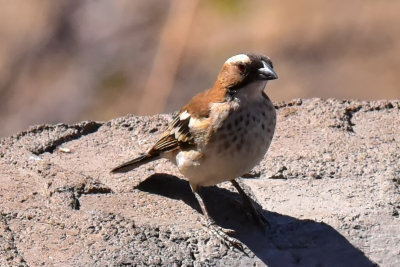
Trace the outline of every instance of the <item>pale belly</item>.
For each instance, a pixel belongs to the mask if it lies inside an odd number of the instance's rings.
[[[263,101],[244,109],[240,109],[232,113],[221,126],[213,135],[209,144],[199,151],[183,151],[179,153],[176,158],[176,162],[180,171],[188,178],[191,184],[201,186],[209,186],[213,185],[236,178],[248,172],[261,161],[268,149],[272,140],[275,129],[276,119],[276,112],[271,102]]]

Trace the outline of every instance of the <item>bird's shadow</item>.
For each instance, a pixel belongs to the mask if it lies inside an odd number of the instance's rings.
[[[360,250],[355,247],[344,237],[332,227],[324,223],[311,220],[301,220],[293,217],[261,209],[270,225],[263,231],[250,216],[247,216],[239,194],[217,187],[208,187],[203,189],[202,195],[210,216],[222,227],[232,229],[236,231],[235,237],[248,247],[256,256],[269,266],[374,266],[378,266],[366,257]],[[201,214],[201,209],[191,190],[188,182],[177,177],[166,174],[154,174],[139,184],[136,188],[140,190],[183,201]]]

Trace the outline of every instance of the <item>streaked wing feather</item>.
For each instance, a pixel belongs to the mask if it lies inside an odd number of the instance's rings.
[[[169,136],[165,136],[162,138],[153,146],[152,151],[156,151],[161,152],[172,150],[178,148],[179,145],[177,140],[171,135],[167,135]]]
[[[153,147],[151,150],[152,153],[156,153],[165,152],[193,145],[194,143],[194,139],[190,131],[189,124],[190,120],[190,116],[183,118],[179,115],[174,118],[174,119],[171,123],[169,128]]]

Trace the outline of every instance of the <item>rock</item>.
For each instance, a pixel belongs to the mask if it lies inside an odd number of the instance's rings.
[[[147,149],[167,126],[172,115],[161,115],[149,117],[128,116],[107,122],[82,122],[75,125],[40,125],[16,135],[1,139],[0,145],[0,265],[36,266],[41,265],[97,266],[102,265],[211,265],[326,266],[400,266],[400,159],[400,101],[383,101],[367,102],[308,99],[278,104],[278,127],[269,152],[262,162],[242,182],[258,201],[270,223],[269,228],[263,232],[243,209],[240,197],[228,183],[205,189],[206,203],[218,224],[236,230],[236,238],[245,245],[245,253],[225,246],[201,225],[201,211],[187,183],[173,165],[163,160],[146,165],[126,174],[111,175],[108,170]]]

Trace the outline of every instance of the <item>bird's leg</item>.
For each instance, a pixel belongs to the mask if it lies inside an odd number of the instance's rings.
[[[201,209],[204,216],[203,219],[206,221],[202,224],[207,227],[213,235],[217,236],[222,242],[224,244],[228,247],[232,246],[242,251],[244,251],[244,249],[240,242],[230,236],[236,233],[235,232],[235,231],[231,229],[226,229],[217,225],[214,220],[210,217],[206,208],[203,200],[199,192],[200,187],[191,185],[192,189],[193,192],[199,204]]]
[[[254,205],[253,201],[245,192],[241,187],[238,182],[234,179],[232,180],[231,181],[232,185],[234,186],[241,196],[245,204],[250,210],[253,217],[257,222],[260,226],[264,227],[269,225],[268,221],[267,220],[264,216],[262,211]]]

